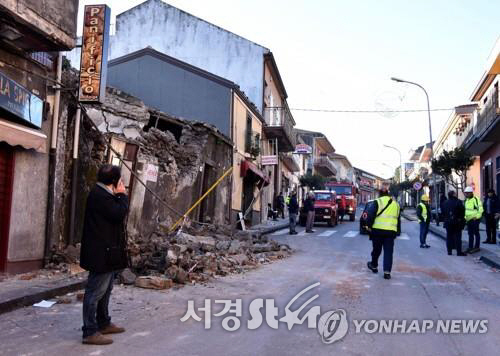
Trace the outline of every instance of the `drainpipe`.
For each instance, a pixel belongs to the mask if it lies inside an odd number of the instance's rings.
[[[59,118],[60,94],[60,83],[62,76],[62,52],[59,52],[57,62],[56,79],[57,83],[54,88],[55,92],[53,113],[51,135],[50,137],[51,141],[49,155],[49,169],[48,192],[47,202],[46,221],[45,241],[44,252],[44,265],[46,265],[50,257],[51,239],[53,231],[54,221],[54,193],[56,174],[55,175],[56,167],[56,159],[57,137]]]
[[[74,131],[73,154],[72,170],[71,191],[70,221],[69,234],[69,244],[74,244],[76,240],[75,237],[75,226],[76,206],[77,190],[78,168],[78,153],[80,129],[81,113],[81,109],[79,106],[76,113]]]

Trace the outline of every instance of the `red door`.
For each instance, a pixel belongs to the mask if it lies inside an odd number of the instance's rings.
[[[5,269],[7,258],[8,239],[9,231],[10,217],[12,190],[12,181],[13,175],[14,157],[12,148],[4,143],[0,143],[0,272]]]

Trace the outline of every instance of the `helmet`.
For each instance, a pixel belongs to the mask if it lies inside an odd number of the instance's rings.
[[[421,200],[424,201],[429,201],[429,196],[427,194],[423,194],[425,195],[422,195]]]
[[[464,193],[473,193],[473,188],[471,186],[467,186],[464,191]]]

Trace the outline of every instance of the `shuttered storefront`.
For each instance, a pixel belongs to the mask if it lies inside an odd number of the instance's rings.
[[[13,152],[11,147],[4,143],[0,143],[0,271],[3,271],[5,268],[7,256],[8,240],[10,216],[12,189],[13,161]]]

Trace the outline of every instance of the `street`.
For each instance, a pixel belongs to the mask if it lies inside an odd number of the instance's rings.
[[[372,247],[367,236],[358,234],[359,221],[345,222],[333,228],[317,225],[314,234],[287,235],[287,229],[276,232],[269,237],[289,244],[297,251],[289,258],[265,265],[248,273],[219,278],[205,285],[196,285],[165,291],[148,290],[132,287],[116,286],[112,296],[111,309],[114,322],[127,328],[126,334],[113,335],[114,344],[107,346],[87,346],[81,344],[81,303],[57,304],[48,309],[29,307],[0,315],[0,355],[249,355],[343,354],[348,355],[468,355],[473,354],[496,355],[500,346],[500,289],[497,272],[471,257],[447,256],[444,241],[429,234],[430,249],[419,249],[417,223],[402,221],[403,234],[396,240],[394,267],[391,280],[383,280],[381,272],[374,274],[365,267]],[[317,282],[322,283],[313,291],[320,296],[311,305],[320,305],[322,314],[327,311],[341,308],[346,310],[348,319],[446,320],[451,319],[488,320],[488,331],[484,334],[437,334],[434,330],[422,335],[416,333],[406,334],[356,333],[352,324],[345,338],[332,344],[324,344],[316,329],[307,329],[306,324],[295,325],[290,332],[283,324],[276,331],[264,323],[256,330],[247,330],[248,305],[255,298],[274,298],[282,316],[284,307],[299,291]],[[211,328],[205,331],[203,321],[180,321],[186,312],[188,300],[194,300],[197,309],[205,299],[243,299],[243,312],[240,329],[232,333],[221,328],[222,317],[212,317]]]

